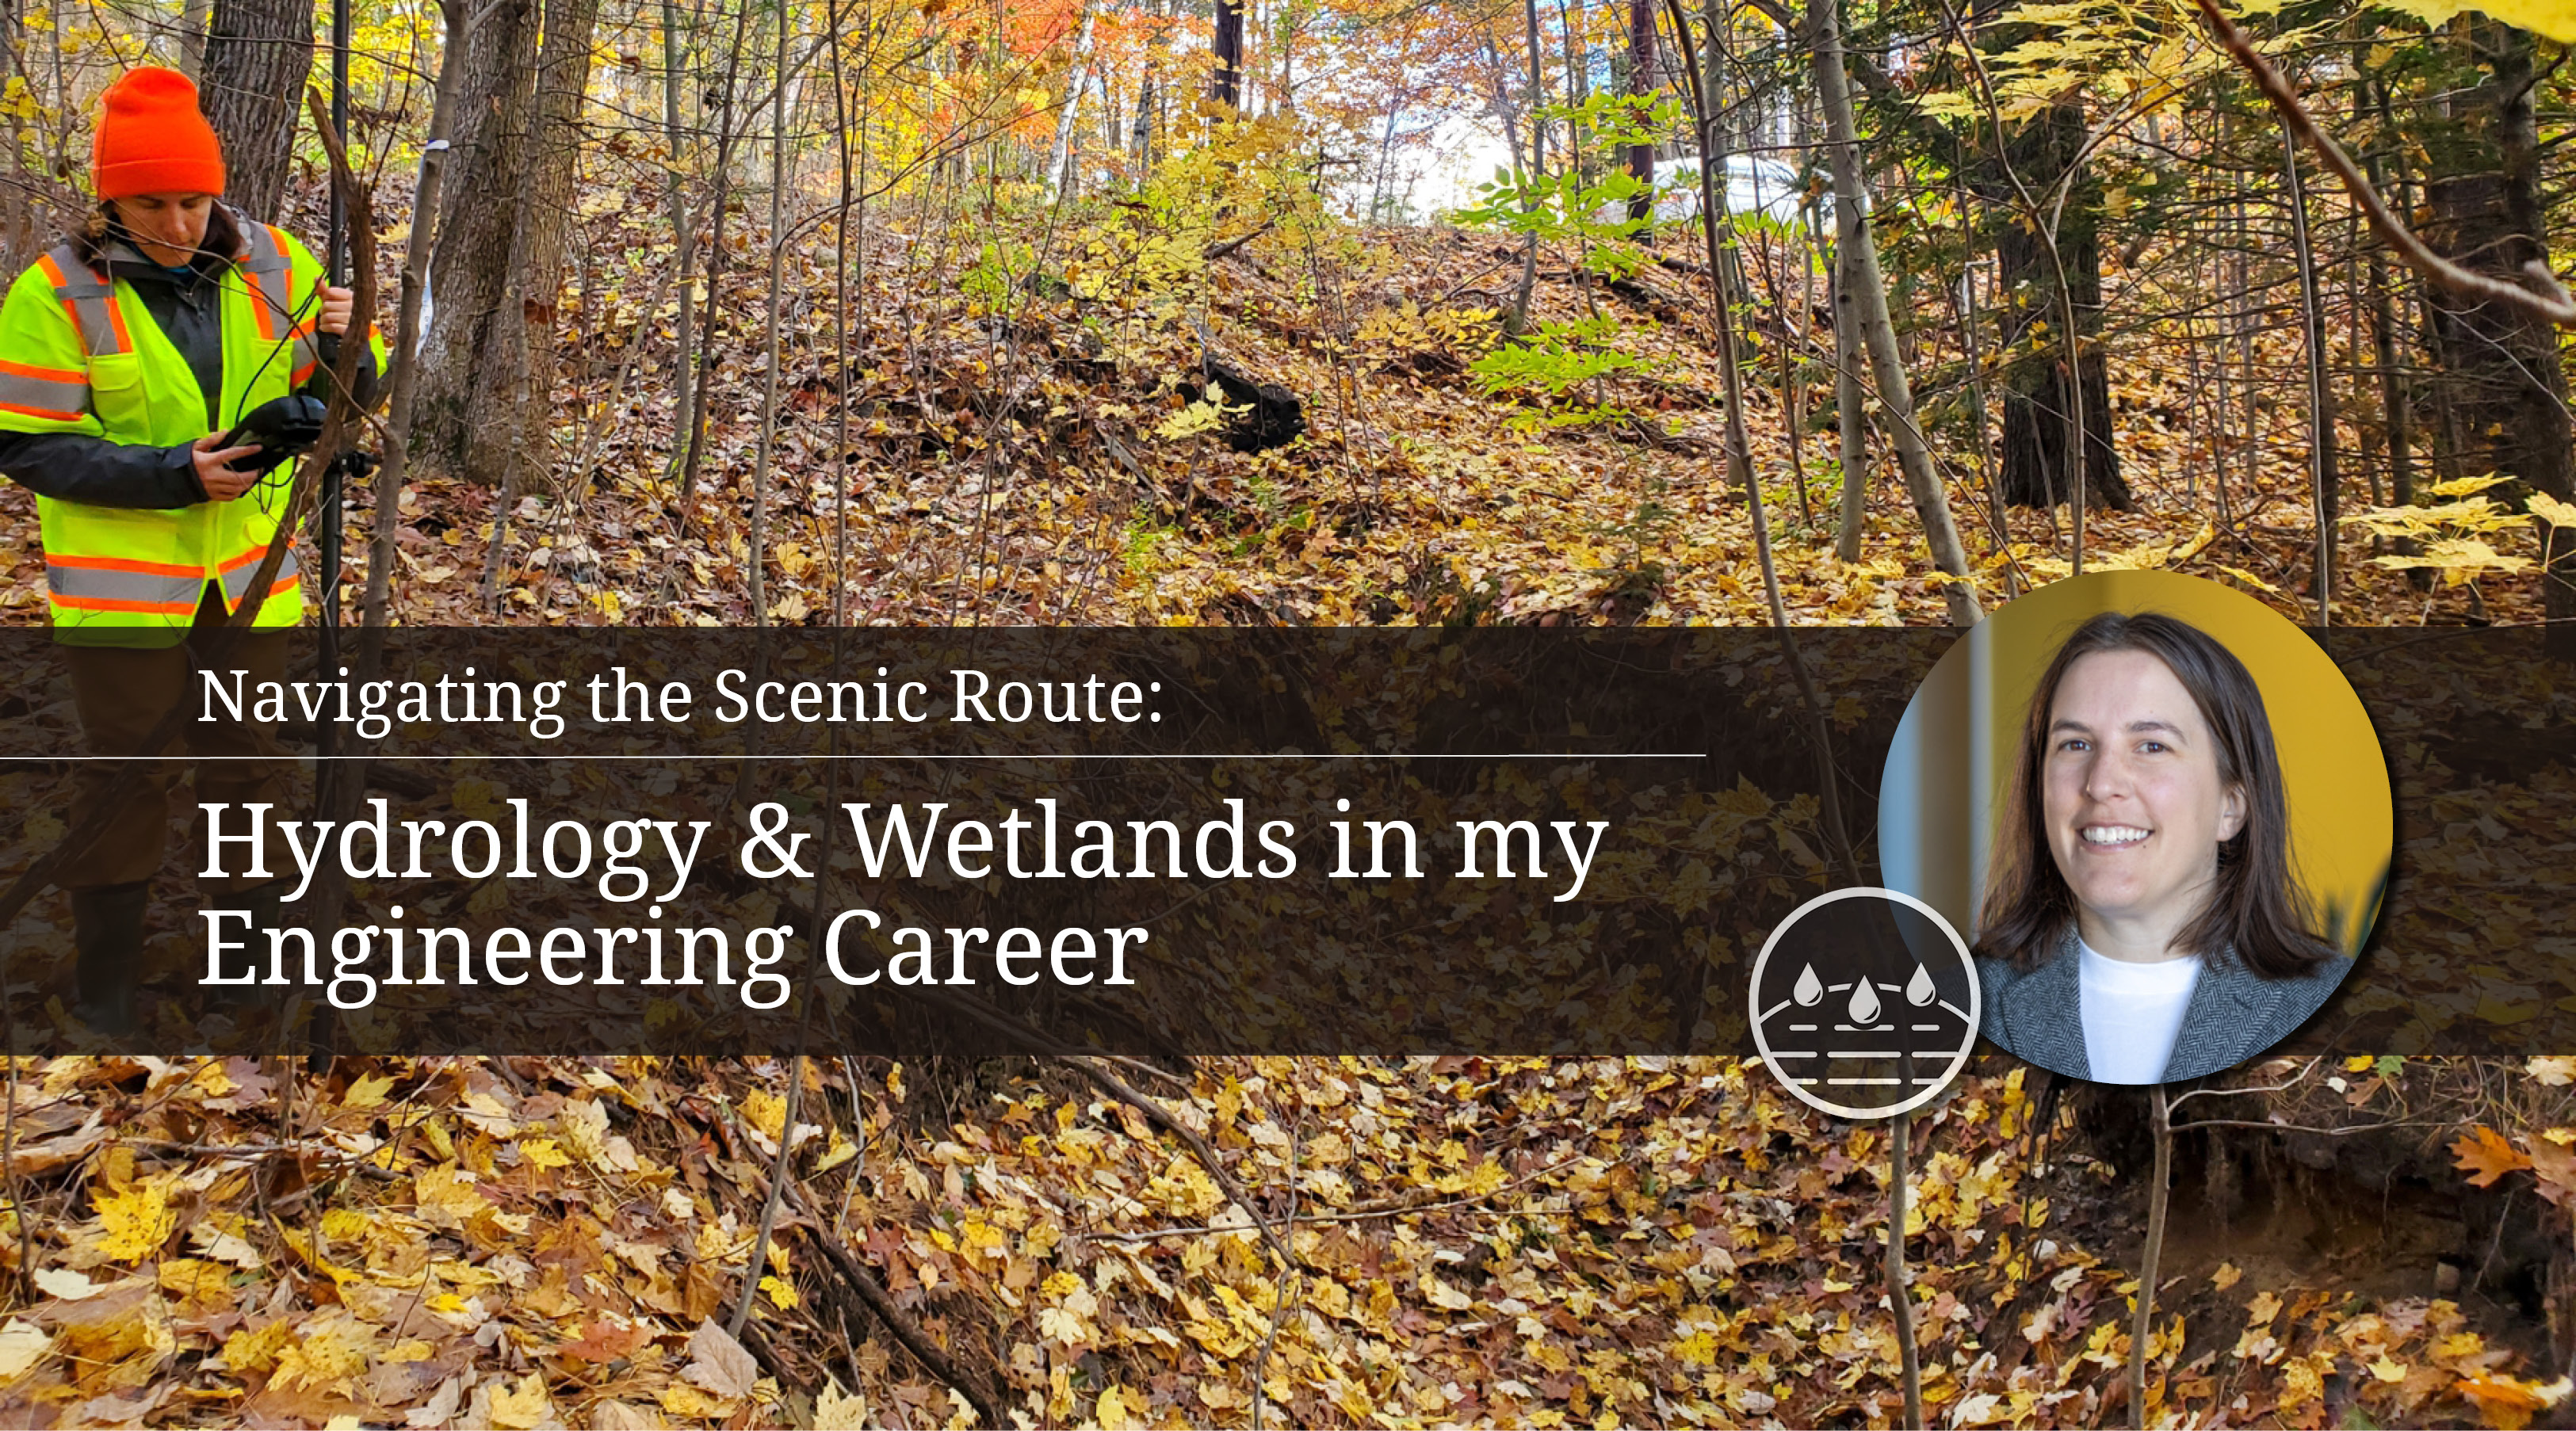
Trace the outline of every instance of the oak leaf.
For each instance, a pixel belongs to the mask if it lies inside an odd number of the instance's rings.
[[[2491,1186],[2506,1173],[2532,1167],[2531,1159],[2511,1145],[2502,1135],[2482,1125],[2473,1126],[2449,1145],[2456,1156],[2456,1166],[2470,1172],[2469,1183],[2482,1189]]]

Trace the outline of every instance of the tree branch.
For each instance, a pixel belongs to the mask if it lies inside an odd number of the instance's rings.
[[[1011,1423],[1002,1415],[996,1391],[961,1366],[932,1340],[924,1328],[903,1310],[875,1277],[828,1228],[809,1200],[800,1182],[791,1176],[781,1185],[815,1233],[813,1241],[863,1304],[925,1368],[972,1403],[984,1426],[1006,1426]]]
[[[2537,259],[2525,265],[2523,272],[2534,288],[2521,287],[2496,277],[2469,270],[2435,253],[2394,214],[2343,149],[2321,131],[2289,85],[2212,0],[2195,0],[2222,46],[2249,73],[2295,135],[2306,142],[2342,182],[2374,230],[2407,264],[2431,281],[2463,297],[2499,304],[2536,320],[2561,327],[2576,328],[2576,299]]]

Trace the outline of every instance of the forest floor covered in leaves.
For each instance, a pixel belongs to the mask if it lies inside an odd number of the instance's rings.
[[[788,1119],[790,1064],[622,1059],[244,1061],[62,1057],[13,1070],[0,1261],[17,1288],[0,1328],[0,1420],[19,1425],[954,1426],[980,1418],[853,1290],[856,1264],[1009,1420],[1040,1425],[1429,1425],[1891,1425],[1901,1412],[1881,1262],[1888,1207],[1885,1135],[1791,1103],[1757,1064],[1686,1059],[1257,1060],[1118,1069],[1216,1157],[1057,1062],[816,1061]],[[1138,290],[1112,214],[1069,231],[979,291],[973,252],[885,225],[872,238],[840,367],[829,248],[793,253],[765,571],[772,620],[828,624],[845,511],[850,619],[902,623],[1761,622],[1766,616],[1747,508],[1725,481],[1704,295],[1687,271],[1654,270],[1626,293],[1573,281],[1571,254],[1541,262],[1541,313],[1652,324],[1654,364],[1604,382],[1629,420],[1530,432],[1468,378],[1515,268],[1487,236],[1420,229],[1323,250],[1267,239],[1202,265],[1197,309]],[[2549,1322],[2576,1183],[2576,1063],[2383,1058],[2258,1064],[2189,1117],[2283,1127],[2186,1132],[2150,1350],[2150,1416],[2203,1426],[2523,1424],[2567,1409]],[[435,472],[402,494],[396,613],[403,622],[745,623],[762,391],[759,264],[740,263],[725,288],[710,451],[694,497],[671,481],[670,341],[639,213],[591,212],[552,473],[511,503],[495,613],[479,595],[499,497]],[[1909,1239],[1929,1412],[1941,1426],[2132,1424],[2123,1377],[2144,1214],[2143,1103],[2049,1093],[1995,1059],[1917,1119]],[[2090,517],[2087,565],[2161,565],[2233,583],[2299,617],[2313,533],[2297,416],[2281,412],[2220,526],[2186,376],[2157,366],[2151,333],[2113,350],[2119,448],[2141,510]],[[1760,325],[1746,414],[1788,606],[1798,622],[1938,623],[1944,609],[1891,463],[1877,473],[1862,561],[1834,558],[1830,423],[1809,433],[1803,503],[1776,391],[1778,325]],[[2013,510],[1997,540],[1980,457],[1941,452],[1987,604],[2066,571],[2065,515]],[[2352,535],[2338,623],[2513,621],[2534,613],[2527,577],[2419,591]],[[1247,454],[1192,419],[1204,349],[1196,318],[1222,358],[1303,400],[1303,440]],[[2458,828],[2406,832],[2412,876],[2477,882],[2476,818],[2566,826],[2565,788],[2462,783]],[[42,621],[42,562],[30,499],[4,491],[8,622]],[[782,1142],[793,1174],[765,1267],[750,1258]],[[69,963],[60,907],[45,899],[10,934]],[[12,775],[34,842],[58,792]],[[2501,553],[2536,555],[2528,528],[2488,534]],[[748,1285],[756,1311],[739,1339],[723,1327]],[[2296,335],[2276,331],[2264,361],[2296,362]]]
[[[1244,1425],[1258,1397],[1272,1425],[1892,1425],[1900,1409],[1881,1273],[1888,1161],[1883,1129],[1835,1123],[1789,1102],[1754,1065],[1669,1059],[1205,1060],[1189,1073],[1125,1071],[1211,1147],[1241,1200],[1182,1142],[1059,1067],[819,1061],[789,1132],[784,1064],[707,1067],[647,1060],[341,1061],[326,1077],[292,1082],[279,1063],[60,1059],[19,1078],[16,1180],[45,1215],[11,1229],[35,1292],[0,1327],[0,1368],[12,1424],[961,1426],[979,1418],[864,1312],[826,1244],[847,1246],[979,1390],[1021,1425]],[[2202,1426],[2520,1424],[2553,1399],[2525,1298],[2531,1224],[2498,1221],[2484,1266],[2468,1236],[2507,1196],[2369,1183],[2272,1154],[2223,1173],[2190,1134],[2152,1345],[2151,1410]],[[2142,1181],[2104,1093],[2050,1101],[2054,1131],[2034,1139],[2032,1087],[1998,1061],[1918,1118],[1909,1235],[1929,1411],[1942,1426],[2120,1424]],[[2307,1086],[2399,1129],[2368,1139],[2376,1157],[2404,1151],[2424,1115],[2468,1115],[2476,1071],[2425,1062]],[[795,1141],[797,1168],[744,1338],[727,1335],[781,1137]],[[1294,1245],[1293,1269],[1270,1251],[1264,1227]]]

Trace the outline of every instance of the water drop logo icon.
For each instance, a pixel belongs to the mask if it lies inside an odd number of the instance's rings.
[[[1869,981],[1864,979],[1856,984],[1848,1008],[1852,1023],[1864,1027],[1875,1025],[1883,1013],[1881,1000]]]
[[[1930,906],[1898,891],[1849,887],[1812,898],[1773,930],[1753,965],[1749,1023],[1763,1062],[1788,1092],[1814,1108],[1846,1118],[1883,1118],[1921,1107],[1947,1087],[1963,1068],[1978,1035],[1981,1002],[1973,959],[1955,930]]]

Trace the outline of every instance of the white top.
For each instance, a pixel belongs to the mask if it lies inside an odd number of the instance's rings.
[[[2160,1083],[2203,965],[2198,955],[2151,963],[2138,963],[2109,958],[2080,941],[2080,1004],[2089,1072],[2096,1082],[2143,1085]]]

